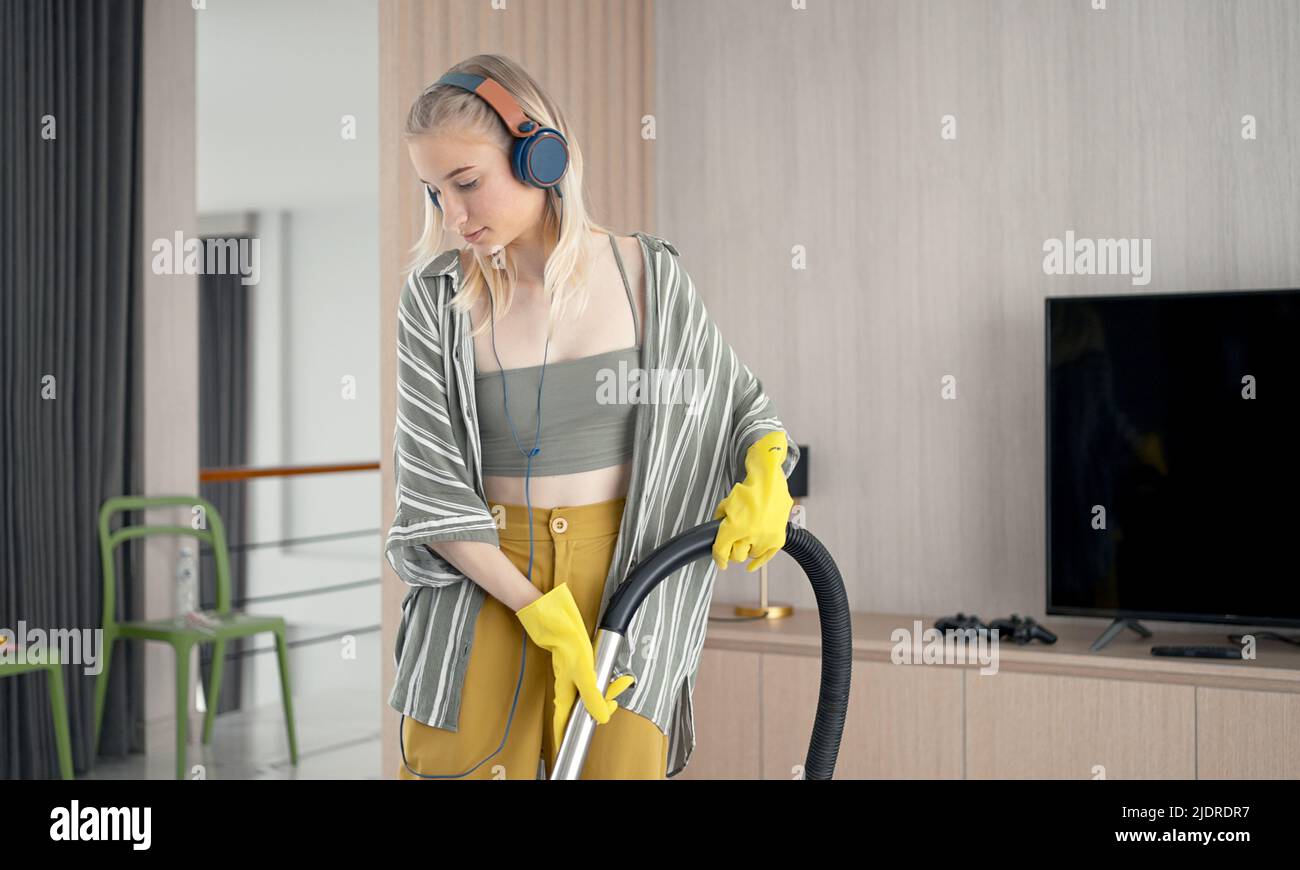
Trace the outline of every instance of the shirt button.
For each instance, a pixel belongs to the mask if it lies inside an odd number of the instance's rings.
[[[553,518],[550,525],[553,532],[558,534],[562,534],[567,530],[568,522],[566,518],[562,516],[558,516]]]

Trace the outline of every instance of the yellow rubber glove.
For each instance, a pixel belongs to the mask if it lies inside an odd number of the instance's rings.
[[[560,745],[576,696],[580,693],[587,710],[599,725],[607,723],[619,704],[613,700],[635,680],[631,675],[626,675],[611,683],[606,694],[602,696],[597,685],[592,644],[579,609],[567,584],[562,583],[518,611],[516,615],[535,644],[551,653],[555,683],[555,709],[553,723],[556,748]]]
[[[788,444],[784,431],[777,430],[763,437],[748,449],[745,460],[747,476],[743,482],[736,484],[715,511],[713,519],[722,519],[712,550],[714,560],[720,571],[727,567],[728,560],[741,562],[754,555],[747,571],[754,572],[782,549],[786,541],[786,529],[793,503],[782,467],[787,455]]]

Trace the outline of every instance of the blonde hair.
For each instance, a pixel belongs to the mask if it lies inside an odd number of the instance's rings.
[[[544,268],[543,295],[550,300],[548,336],[571,303],[577,303],[579,316],[590,299],[587,283],[594,261],[592,232],[611,232],[591,220],[584,199],[582,150],[563,113],[539,84],[514,61],[496,54],[480,54],[462,61],[447,70],[491,77],[511,94],[528,117],[563,134],[569,149],[569,164],[558,186],[563,196],[562,206],[554,188],[547,190],[542,232],[545,241],[557,240]],[[496,143],[509,158],[515,139],[491,106],[480,97],[452,84],[428,86],[411,105],[403,133],[404,140],[444,132],[475,134]],[[474,256],[462,275],[461,285],[451,304],[458,310],[468,312],[485,292],[489,294],[498,320],[509,310],[517,284],[517,269],[508,247],[485,259],[470,245],[465,246]],[[408,268],[419,272],[438,256],[445,240],[440,213],[424,194],[424,230],[414,246]],[[478,324],[470,334],[478,335],[490,327],[490,316]]]

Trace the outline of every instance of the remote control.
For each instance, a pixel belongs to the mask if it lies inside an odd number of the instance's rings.
[[[1157,645],[1151,647],[1151,654],[1159,656],[1203,657],[1230,659],[1242,659],[1242,652],[1239,647],[1211,645]]]

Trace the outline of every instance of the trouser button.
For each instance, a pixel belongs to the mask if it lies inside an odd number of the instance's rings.
[[[562,516],[557,516],[551,520],[550,524],[552,531],[558,534],[562,534],[567,530],[568,522],[566,518]]]

